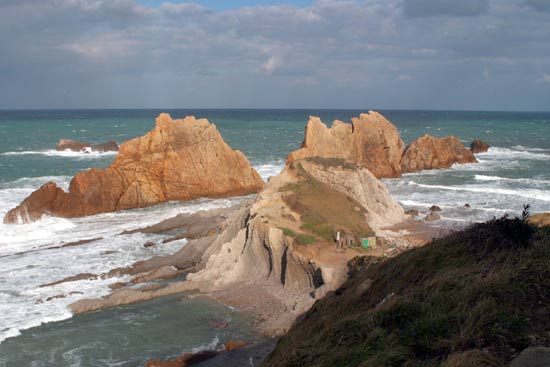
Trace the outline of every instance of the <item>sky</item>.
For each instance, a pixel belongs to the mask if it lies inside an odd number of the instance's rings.
[[[550,111],[550,0],[262,0],[205,0],[193,2],[148,0],[0,0],[0,108],[307,108],[501,110]]]

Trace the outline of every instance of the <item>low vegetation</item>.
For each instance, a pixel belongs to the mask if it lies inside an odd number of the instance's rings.
[[[390,259],[382,260],[367,257],[357,258],[350,262],[350,279],[339,289],[315,304],[309,312],[281,339],[272,355],[264,362],[263,366],[444,366],[448,367],[469,366],[505,366],[525,348],[531,345],[550,345],[550,227],[538,228],[527,222],[527,212],[524,218],[502,218],[475,225]]]
[[[316,242],[312,240],[332,241],[337,231],[346,233],[354,237],[358,244],[360,238],[375,235],[366,222],[364,209],[357,201],[311,176],[302,166],[293,167],[300,177],[301,181],[283,186],[279,191],[284,192],[284,199],[290,208],[301,215],[301,222],[302,240],[307,237],[307,241],[297,241],[304,244]],[[323,159],[324,166],[331,164],[345,164],[344,160],[331,160]],[[287,234],[298,239],[300,235],[286,228]]]

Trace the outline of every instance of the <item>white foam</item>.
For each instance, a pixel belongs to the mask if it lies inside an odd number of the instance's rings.
[[[52,157],[74,158],[83,159],[95,159],[104,157],[109,156],[114,156],[119,152],[111,152],[113,151],[105,152],[96,152],[98,151],[83,153],[85,152],[78,152],[67,150],[62,151],[52,150],[42,150],[40,151],[14,151],[1,153],[0,155],[8,156],[27,155],[38,155]]]
[[[528,150],[519,150],[507,148],[499,147],[490,147],[488,151],[484,153],[477,154],[484,158],[496,158],[500,159],[504,158],[509,159],[534,160],[550,160],[550,154],[538,153]]]
[[[263,180],[266,181],[270,177],[278,175],[282,170],[285,166],[285,162],[281,160],[277,161],[263,164],[256,164],[252,166],[257,170]]]
[[[164,235],[146,234],[119,235],[122,231],[147,226],[181,213],[189,213],[233,205],[244,199],[239,197],[224,199],[201,199],[188,202],[171,202],[151,207],[72,219],[46,217],[37,222],[21,225],[0,225],[0,257],[3,265],[0,269],[0,342],[9,337],[15,337],[21,331],[44,323],[72,317],[67,305],[83,298],[96,298],[109,293],[108,284],[129,279],[124,278],[101,279],[76,281],[43,288],[39,285],[82,273],[100,274],[117,267],[122,267],[153,256],[172,254],[186,244],[185,240],[161,244]],[[49,181],[52,177],[23,178],[15,182],[3,184],[0,197],[16,204],[45,181]],[[84,245],[54,249],[50,249],[65,243],[99,237],[104,238]],[[148,241],[158,242],[158,246],[146,248],[142,244]],[[47,298],[63,293],[66,297],[46,301]],[[2,211],[6,211],[6,201],[2,201]],[[66,184],[70,178],[60,180]],[[72,292],[83,292],[84,294],[69,294]],[[8,198],[9,194],[16,198]],[[42,303],[36,303],[40,298]]]
[[[540,201],[550,202],[550,192],[541,190],[527,189],[521,190],[505,189],[489,187],[467,186],[453,186],[437,185],[415,184],[419,187],[434,189],[456,191],[460,191],[480,193],[484,193],[500,195],[511,196],[516,196],[525,198],[529,199],[542,200]]]

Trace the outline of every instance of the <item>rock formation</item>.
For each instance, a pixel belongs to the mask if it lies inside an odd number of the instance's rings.
[[[488,151],[490,147],[489,144],[478,139],[477,139],[473,141],[470,146],[470,149],[474,154],[487,152]]]
[[[92,145],[88,143],[76,141],[69,139],[61,139],[56,146],[56,151],[61,151],[70,150],[70,151],[87,153],[92,152],[101,152],[118,151],[120,146],[114,141],[110,141],[96,145]]]
[[[233,150],[224,142],[215,125],[211,124],[205,119],[196,119],[192,117],[174,120],[167,114],[161,114],[156,120],[155,128],[143,136],[123,143],[113,163],[106,169],[91,169],[77,174],[70,183],[69,191],[65,192],[52,182],[46,184],[33,193],[18,206],[7,213],[3,223],[13,223],[34,221],[45,215],[65,217],[76,217],[133,208],[144,207],[172,200],[188,200],[200,197],[219,197],[235,195],[244,195],[256,192],[263,186],[263,181],[241,152]]]
[[[456,163],[472,163],[477,162],[471,151],[465,148],[456,137],[437,138],[427,135],[410,144],[406,150],[396,127],[379,113],[370,110],[368,114],[361,114],[359,118],[353,118],[351,125],[337,120],[333,122],[332,128],[328,128],[318,117],[311,116],[306,126],[304,141],[300,149],[289,154],[287,160],[287,165],[301,158],[314,157],[343,159],[347,162],[369,169],[378,178],[388,178],[399,177],[403,173],[415,172],[426,169],[434,169],[447,168]]]
[[[457,163],[461,164],[468,163],[476,163],[477,161],[471,151],[465,148],[463,144],[454,136],[450,136],[443,138],[437,138],[429,135],[425,135],[407,146],[401,160],[401,169],[403,173],[415,172],[428,169],[437,169],[448,168]]]
[[[250,299],[249,294],[270,299],[267,309],[262,310],[267,324],[263,326],[271,333],[277,334],[287,329],[297,317],[327,292],[336,289],[347,278],[347,261],[360,253],[351,250],[336,254],[333,235],[341,228],[350,223],[360,223],[376,232],[382,227],[397,223],[405,219],[404,211],[390,196],[387,190],[367,169],[312,159],[302,159],[289,165],[277,176],[271,179],[260,193],[254,204],[220,235],[206,251],[202,258],[206,260],[200,271],[188,275],[188,280],[198,285],[202,292],[212,292],[225,301],[242,298],[240,306],[251,308],[265,306],[266,301],[259,302],[257,298]],[[316,200],[321,204],[316,207],[308,207]],[[296,193],[304,198],[291,199]],[[305,238],[313,238],[313,241],[301,241]],[[315,195],[323,195],[320,201]],[[319,208],[325,204],[328,209]],[[318,218],[318,222],[311,218]]]
[[[318,117],[310,117],[305,130],[305,135],[302,148],[288,155],[287,163],[291,163],[299,159],[309,157],[340,158],[368,169],[378,178],[397,177],[401,175],[400,161],[404,148],[404,144],[399,135],[397,128],[381,114],[370,110],[368,114],[361,114],[359,118],[353,118],[351,125],[337,120],[333,122],[332,128],[328,128]]]

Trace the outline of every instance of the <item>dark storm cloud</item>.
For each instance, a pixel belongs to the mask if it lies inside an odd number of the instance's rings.
[[[487,13],[488,12],[489,2],[488,0],[403,0],[403,10],[405,15],[411,17],[449,16],[474,16]]]
[[[546,45],[550,35],[547,17],[522,0],[495,0],[490,3],[465,1],[320,0],[307,8],[288,5],[247,7],[221,11],[209,9],[194,3],[165,3],[158,7],[146,7],[133,0],[66,0],[16,1],[0,2],[0,107],[161,107],[165,106],[260,107],[361,107],[511,109],[547,108],[550,83],[550,50]]]

